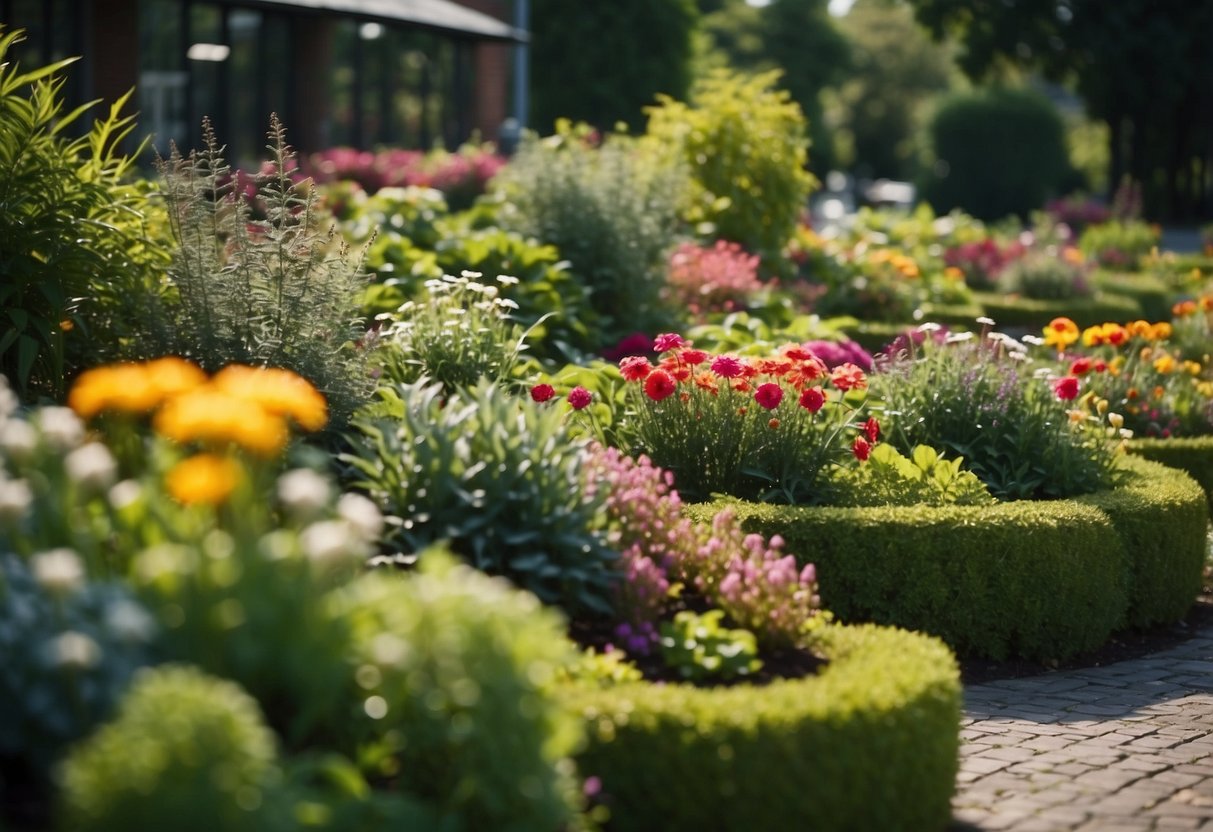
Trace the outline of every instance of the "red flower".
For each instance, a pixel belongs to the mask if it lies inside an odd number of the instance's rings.
[[[867,385],[866,375],[861,368],[851,362],[847,362],[834,369],[831,374],[831,380],[836,388],[843,391],[854,389],[864,389]]]
[[[697,365],[707,360],[708,354],[700,349],[683,349],[680,353],[680,357],[682,361],[689,365]]]
[[[530,393],[532,399],[536,402],[541,403],[550,400],[555,394],[554,388],[548,384],[537,384],[531,388]]]
[[[768,410],[778,407],[783,397],[783,390],[777,383],[764,383],[757,388],[754,398],[759,405]]]
[[[855,438],[852,447],[852,451],[857,460],[864,462],[869,458],[871,451],[871,445],[864,437],[860,436]]]
[[[803,391],[800,397],[799,402],[800,406],[806,409],[811,413],[816,413],[821,409],[825,401],[825,396],[821,388],[813,387]]]
[[[626,381],[637,381],[645,379],[649,374],[652,369],[651,365],[648,359],[642,356],[629,356],[622,359],[619,366],[623,377]]]
[[[1055,380],[1052,383],[1053,390],[1058,399],[1066,401],[1073,400],[1078,396],[1079,388],[1079,382],[1078,378],[1071,376],[1066,376]]]
[[[647,396],[654,401],[661,401],[674,393],[676,389],[676,384],[669,374],[663,370],[659,369],[650,373],[645,381],[644,389]]]
[[[880,433],[880,426],[878,422],[875,418],[869,418],[861,426],[863,432],[869,442],[875,444],[878,440]]]
[[[742,364],[737,358],[730,356],[719,356],[712,362],[710,366],[713,373],[720,377],[727,378],[734,378],[743,374],[744,368]]]
[[[1081,376],[1091,371],[1093,367],[1091,359],[1086,357],[1081,357],[1073,362],[1069,371],[1073,376]]]
[[[1099,359],[1094,362],[1093,369],[1097,372],[1101,373],[1107,371],[1108,367],[1107,363],[1103,359]]]
[[[592,398],[592,394],[583,387],[577,386],[572,389],[566,398],[573,409],[578,410],[585,408],[591,403]]]
[[[657,335],[654,341],[654,351],[660,353],[675,349],[686,345],[686,341],[679,335],[675,333],[665,333]]]

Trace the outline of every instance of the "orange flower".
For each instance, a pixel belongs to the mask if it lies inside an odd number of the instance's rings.
[[[1148,337],[1151,340],[1167,340],[1172,336],[1173,332],[1172,324],[1168,322],[1159,322],[1154,324]]]
[[[290,418],[306,431],[315,431],[320,429],[328,422],[327,407],[324,397],[306,380],[289,370],[274,368],[254,368],[241,365],[229,365],[213,377],[212,384],[223,393],[258,404],[271,414]]]
[[[853,363],[847,362],[835,368],[831,373],[830,377],[832,382],[837,389],[844,391],[852,389],[863,389],[867,387],[867,379],[863,370]]]
[[[211,454],[198,454],[177,464],[167,474],[165,484],[170,495],[180,503],[217,505],[227,499],[240,481],[241,473],[239,466],[231,460]]]
[[[1043,330],[1045,343],[1060,350],[1075,342],[1079,337],[1079,329],[1073,320],[1065,317],[1059,317],[1053,319]]]
[[[171,398],[156,415],[153,425],[160,434],[180,443],[199,442],[218,445],[236,444],[258,455],[270,457],[281,451],[288,439],[286,424],[281,417],[269,412],[257,402],[231,395],[208,386]]]
[[[1172,308],[1172,313],[1173,317],[1181,318],[1194,314],[1197,308],[1196,302],[1191,300],[1186,300],[1174,304]]]
[[[1148,339],[1153,331],[1153,325],[1147,321],[1139,319],[1126,324],[1126,329],[1131,337],[1138,337]]]
[[[1176,366],[1176,361],[1170,354],[1164,354],[1153,361],[1153,366],[1156,371],[1162,374],[1169,374],[1175,370]]]

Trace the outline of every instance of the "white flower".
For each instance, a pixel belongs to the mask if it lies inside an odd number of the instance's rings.
[[[64,459],[64,465],[69,478],[86,491],[99,491],[113,485],[117,475],[117,462],[107,447],[97,442],[90,442],[70,452]]]
[[[366,546],[359,533],[345,520],[331,520],[312,523],[300,533],[300,547],[306,556],[320,566],[335,565],[347,560],[352,560],[367,555]]]
[[[328,505],[331,495],[331,487],[327,479],[311,469],[302,468],[289,471],[280,477],[277,484],[277,495],[283,506],[294,516],[301,519],[306,519],[315,515]]]
[[[7,417],[16,412],[19,402],[16,396],[11,390],[2,376],[0,376],[0,422],[3,422]]]
[[[1024,335],[1021,340],[1025,343],[1032,346],[1041,346],[1046,343],[1044,339],[1038,336],[1032,335]]]
[[[378,541],[383,529],[384,522],[381,512],[375,503],[362,495],[351,493],[347,493],[342,495],[337,504],[337,514],[345,521],[361,536],[364,541],[371,543]]]
[[[977,323],[983,326],[995,326],[996,322],[992,319],[986,316],[983,316],[976,318],[976,323]]]
[[[125,642],[147,642],[153,637],[156,628],[154,620],[143,608],[133,601],[123,599],[109,606],[105,618],[105,626],[118,639]]]
[[[941,324],[933,322],[929,322],[921,324],[917,327],[917,331],[925,333],[933,333],[942,329]]]
[[[10,419],[0,424],[0,449],[10,458],[18,463],[28,461],[34,453],[37,447],[37,434],[33,427],[27,422],[19,419]]]
[[[136,503],[142,496],[142,488],[138,482],[133,480],[124,480],[114,485],[108,492],[108,500],[113,508],[120,511]]]
[[[67,595],[81,588],[86,578],[82,561],[76,552],[68,548],[59,548],[36,554],[31,558],[31,570],[34,578],[41,587],[52,594]]]
[[[11,525],[19,521],[29,509],[33,501],[32,491],[28,483],[24,480],[8,480],[0,479],[0,524]]]
[[[84,426],[80,420],[73,411],[65,407],[45,407],[39,412],[38,423],[43,438],[53,449],[65,451],[78,446],[84,437]]]
[[[948,334],[946,341],[948,344],[952,344],[964,342],[970,340],[976,336],[971,332],[954,332]]]
[[[508,275],[500,275],[495,279],[503,285],[514,285],[519,283],[519,279],[516,277]]]
[[[83,670],[93,667],[98,663],[101,657],[101,649],[94,639],[84,634],[74,631],[66,631],[51,641],[50,648],[52,663],[58,666]]]

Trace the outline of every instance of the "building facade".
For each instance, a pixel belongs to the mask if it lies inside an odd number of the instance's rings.
[[[141,134],[151,134],[157,151],[165,154],[171,141],[184,148],[199,146],[201,119],[209,117],[232,159],[243,165],[262,158],[270,112],[277,112],[288,129],[290,142],[304,153],[336,146],[429,148],[439,144],[451,148],[475,135],[492,140],[508,114],[512,48],[527,37],[507,23],[509,0],[85,0],[0,0],[0,24],[26,30],[17,58],[29,68],[74,55],[83,58],[68,70],[65,92],[71,104],[99,98],[109,102],[134,87]]]

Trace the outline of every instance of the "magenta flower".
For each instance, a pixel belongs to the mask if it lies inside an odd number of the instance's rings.
[[[742,363],[735,356],[718,356],[710,365],[711,371],[718,376],[724,378],[734,378],[740,376],[744,369]]]
[[[768,410],[778,407],[783,397],[783,390],[778,384],[769,382],[761,385],[757,388],[754,398],[759,405]]]
[[[537,384],[530,389],[530,396],[535,402],[540,403],[550,400],[555,394],[554,388],[548,384]]]
[[[576,410],[581,410],[588,406],[591,402],[592,398],[592,394],[583,387],[577,386],[572,389],[567,397],[569,404]]]
[[[684,346],[687,342],[681,336],[675,333],[664,333],[657,336],[654,341],[654,350],[659,353],[665,352],[671,350]]]

